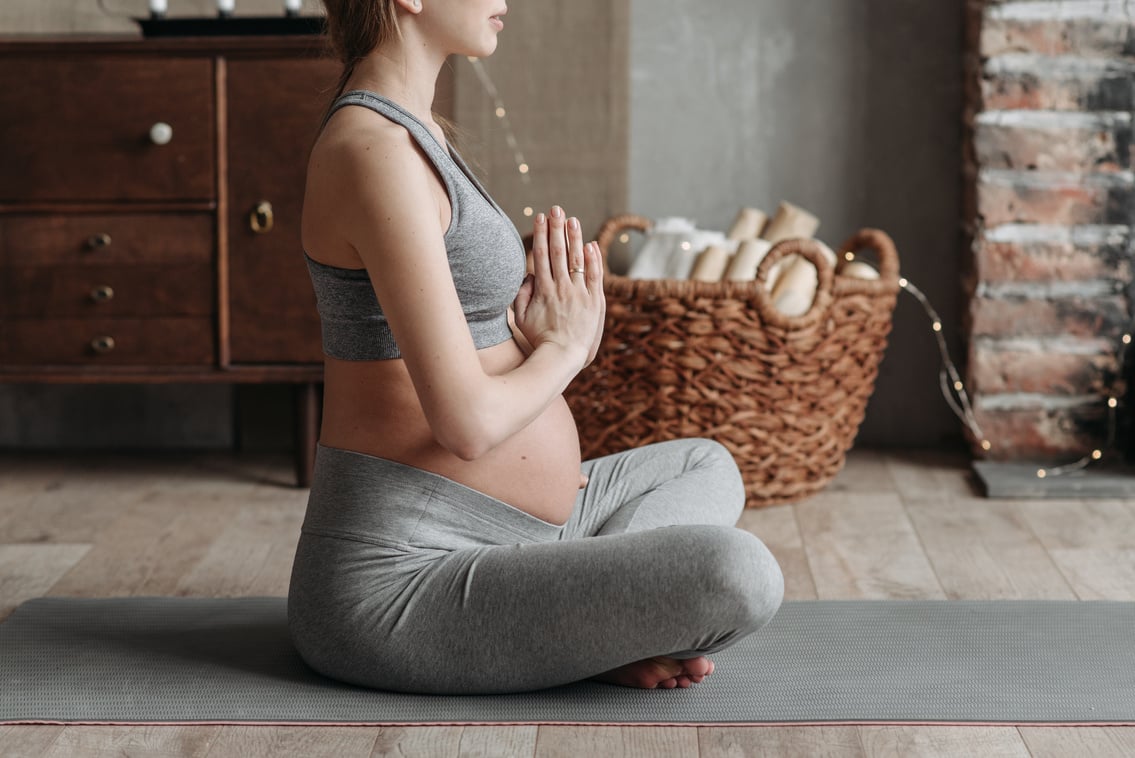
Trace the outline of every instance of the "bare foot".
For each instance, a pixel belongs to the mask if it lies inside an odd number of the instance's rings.
[[[611,670],[591,678],[600,681],[624,686],[649,689],[658,688],[672,689],[676,687],[685,688],[700,682],[714,671],[714,663],[704,656],[688,659],[681,659],[659,656],[631,663]]]

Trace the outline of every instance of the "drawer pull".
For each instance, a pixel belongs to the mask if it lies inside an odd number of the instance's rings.
[[[91,236],[88,240],[88,247],[95,250],[96,250],[111,246],[112,239],[110,235],[106,233],[99,233]]]
[[[249,220],[252,231],[257,234],[266,234],[271,231],[274,225],[274,213],[271,203],[267,201],[260,201],[250,214]]]
[[[92,348],[96,353],[103,354],[108,353],[114,349],[116,344],[114,338],[108,335],[95,337],[90,343]]]
[[[173,129],[168,123],[162,122],[157,122],[150,128],[149,135],[151,142],[155,145],[161,146],[169,144],[173,137]]]
[[[112,287],[105,285],[101,285],[92,289],[90,295],[91,299],[96,302],[106,302],[112,300],[114,296],[114,291]]]

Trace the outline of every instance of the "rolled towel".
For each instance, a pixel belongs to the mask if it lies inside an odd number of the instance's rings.
[[[773,245],[764,240],[758,239],[750,239],[741,243],[724,274],[724,281],[751,281],[755,279],[758,267]]]
[[[759,237],[768,222],[768,215],[758,209],[750,208],[741,208],[727,235],[727,239],[734,241],[742,241]]]
[[[721,280],[730,262],[730,253],[721,246],[711,245],[700,253],[693,266],[690,276],[690,280],[708,282],[717,282]]]
[[[781,202],[777,212],[762,233],[761,237],[773,244],[787,239],[806,238],[813,238],[820,225],[818,218],[801,208],[786,202]]]
[[[774,306],[783,313],[792,316],[799,316],[804,314],[810,309],[815,297],[818,284],[818,272],[812,262],[800,255],[792,255],[777,263],[783,268],[773,288],[772,295]],[[834,267],[837,259],[836,254],[827,245],[817,240],[816,243],[829,264]]]
[[[853,261],[844,265],[839,272],[841,276],[865,280],[878,280],[880,276],[879,272],[873,267],[866,263],[858,261]]]

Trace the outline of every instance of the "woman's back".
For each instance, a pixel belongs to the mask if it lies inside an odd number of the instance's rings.
[[[423,257],[444,248],[450,275],[484,374],[498,377],[519,367],[526,357],[509,333],[505,312],[524,275],[523,249],[516,229],[456,154],[444,147],[444,138],[396,103],[375,93],[353,92],[343,97],[312,152],[303,215],[303,243],[323,319],[326,360],[322,443],[399,462],[443,475],[553,523],[562,523],[573,508],[579,481],[579,444],[574,422],[563,398],[558,398],[530,424],[476,460],[464,460],[439,443],[375,293],[375,270],[367,271],[358,249],[362,230],[343,220],[366,216],[392,227],[411,222],[395,210],[413,192],[415,213],[430,214],[429,238],[389,244],[420,244]],[[370,151],[385,151],[399,157],[381,178],[390,191],[370,198],[365,208],[344,177],[365,169]]]

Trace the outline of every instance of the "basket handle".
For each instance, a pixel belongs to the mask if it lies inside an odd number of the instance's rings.
[[[795,329],[809,327],[815,324],[827,313],[833,299],[834,268],[815,239],[798,238],[785,240],[778,243],[768,252],[758,267],[754,291],[755,306],[764,322],[785,329]],[[772,301],[772,295],[765,283],[772,268],[778,261],[796,254],[814,265],[817,270],[818,281],[813,301],[808,311],[799,316],[790,316],[777,309]]]
[[[872,228],[865,228],[848,238],[839,249],[840,253],[847,252],[857,253],[864,249],[871,249],[877,252],[880,275],[880,279],[892,285],[898,280],[900,271],[899,259],[896,246],[892,238],[884,231]],[[844,265],[841,260],[840,266]]]
[[[648,233],[653,229],[654,221],[644,216],[632,214],[623,214],[609,218],[601,226],[596,238],[603,260],[605,274],[611,274],[608,262],[608,255],[610,246],[619,233],[628,229]]]

